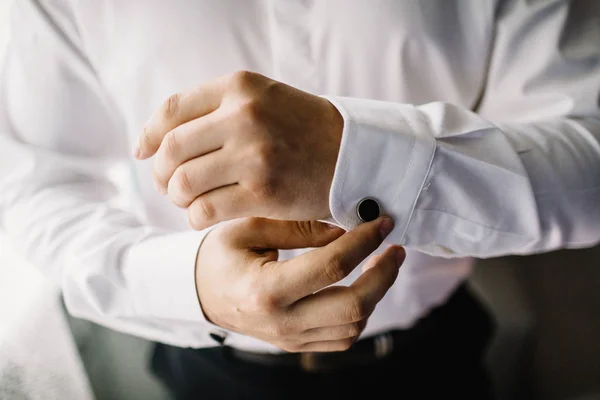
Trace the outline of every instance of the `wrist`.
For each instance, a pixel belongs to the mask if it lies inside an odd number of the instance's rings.
[[[196,295],[199,307],[206,321],[215,325],[214,317],[211,317],[210,312],[206,304],[203,304],[200,293],[202,292],[200,288],[202,281],[206,279],[203,267],[206,268],[207,259],[206,252],[210,249],[209,236],[214,237],[214,227],[206,234],[200,243],[197,250],[195,262],[194,281],[196,291]]]

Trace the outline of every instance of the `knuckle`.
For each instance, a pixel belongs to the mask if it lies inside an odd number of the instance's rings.
[[[266,78],[268,79],[264,80],[263,87],[263,91],[266,97],[267,96],[275,96],[279,94],[284,90],[284,86],[281,82]]]
[[[278,153],[277,146],[270,140],[262,140],[254,146],[253,150],[259,161],[261,161],[263,166],[270,168],[275,160]]]
[[[178,144],[178,129],[173,129],[167,133],[164,139],[164,150],[168,158],[177,154],[179,149]]]
[[[168,97],[163,104],[162,109],[162,113],[163,117],[167,120],[171,119],[176,116],[179,110],[180,106],[180,102],[181,96],[178,92]]]
[[[191,179],[188,172],[184,166],[181,166],[176,169],[172,178],[171,177],[172,182],[172,186],[171,190],[175,192],[173,194],[176,196],[185,196],[191,193],[193,190]]]
[[[260,101],[256,98],[252,98],[247,100],[242,104],[239,107],[238,111],[242,121],[246,123],[252,127],[259,125],[264,119],[265,111]]]
[[[300,237],[302,237],[305,241],[310,242],[313,237],[315,233],[313,224],[309,221],[295,221],[295,227]]]
[[[349,321],[353,322],[357,322],[362,320],[368,317],[369,311],[365,302],[358,296],[354,294],[351,294],[348,299],[346,303],[346,316]]]
[[[213,219],[215,215],[215,211],[214,207],[210,202],[203,198],[197,198],[188,209],[188,224],[194,229],[201,229],[205,227],[207,223]]]
[[[246,90],[253,80],[256,74],[247,70],[239,70],[230,75],[230,80],[231,84],[234,89],[241,90]]]
[[[256,180],[253,186],[253,190],[257,197],[263,199],[269,199],[274,197],[276,193],[276,184],[274,179],[269,176],[265,176]]]
[[[237,70],[239,71],[235,71],[232,75],[232,79],[237,82],[244,82],[248,81],[251,77],[253,73],[247,70]]]
[[[359,336],[362,331],[361,323],[357,322],[353,322],[355,323],[352,323],[348,326],[347,337],[352,338]]]
[[[257,197],[268,198],[274,195],[276,190],[278,181],[276,172],[277,168],[275,158],[275,151],[271,148],[274,146],[267,144],[255,145],[252,156],[254,160],[250,168],[251,174],[248,178],[247,183],[248,187]]]
[[[154,181],[157,186],[157,188],[164,189],[168,189],[168,185],[169,177],[167,176],[167,172],[164,169],[156,167],[156,161],[152,171],[152,174]]]
[[[343,279],[346,275],[341,257],[338,255],[333,255],[328,261],[325,265],[323,271],[327,280],[331,282],[337,282]]]

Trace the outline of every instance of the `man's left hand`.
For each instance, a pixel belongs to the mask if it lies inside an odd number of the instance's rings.
[[[145,126],[134,155],[137,159],[146,159],[155,154],[154,175],[158,191],[168,195],[176,205],[187,208],[190,225],[196,229],[203,229],[221,221],[247,216],[294,220],[314,220],[329,217],[329,193],[339,150],[344,120],[335,107],[326,99],[305,92],[255,73],[243,71],[211,81],[188,92],[172,95],[152,116]]]

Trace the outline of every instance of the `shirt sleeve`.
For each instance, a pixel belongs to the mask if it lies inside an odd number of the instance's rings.
[[[580,1],[513,1],[499,2],[493,49],[490,55],[487,83],[477,110],[470,110],[458,105],[441,102],[417,105],[327,96],[345,118],[342,142],[330,195],[332,218],[348,230],[360,223],[355,209],[362,198],[376,198],[383,212],[395,217],[396,227],[387,240],[431,255],[445,257],[488,257],[546,252],[556,249],[593,246],[600,240],[600,110],[600,8],[596,2]]]
[[[170,232],[150,226],[143,215],[119,206],[112,200],[120,193],[109,178],[110,170],[130,160],[124,125],[118,111],[105,91],[85,55],[68,8],[56,2],[22,0],[13,2],[10,40],[2,68],[0,102],[0,225],[17,248],[30,262],[61,286],[67,307],[72,314],[126,333],[178,346],[202,347],[214,344],[208,333],[214,326],[205,320],[197,298],[194,273],[196,253],[207,231]]]

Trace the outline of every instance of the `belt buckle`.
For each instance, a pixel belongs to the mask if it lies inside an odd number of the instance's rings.
[[[304,352],[299,354],[299,364],[302,370],[306,372],[315,372],[319,371],[317,360],[318,355],[314,352]]]
[[[374,353],[376,358],[379,359],[386,357],[391,354],[394,348],[394,339],[392,335],[388,333],[384,333],[379,335],[374,338]]]
[[[360,356],[349,352],[337,352],[331,356],[337,358],[336,363],[333,363],[327,359],[327,353],[309,352],[299,353],[299,364],[301,369],[306,372],[320,372],[328,370],[336,369],[333,365],[340,362],[343,357],[347,354],[348,358],[341,363],[345,368],[356,362],[361,363]],[[394,337],[389,333],[384,333],[373,337],[372,360],[382,359],[391,354],[394,348]]]

